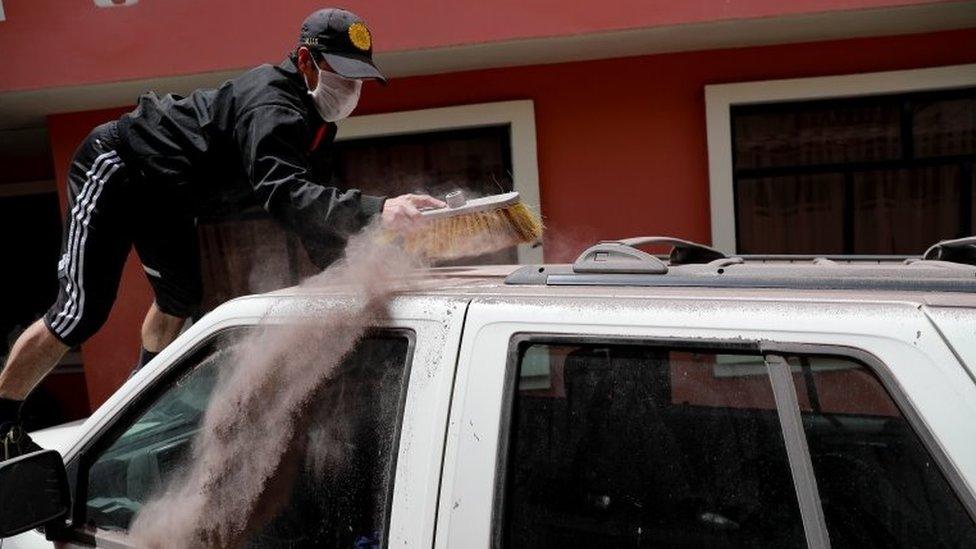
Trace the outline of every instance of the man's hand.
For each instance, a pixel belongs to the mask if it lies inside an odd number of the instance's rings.
[[[440,208],[446,207],[446,203],[442,201],[427,195],[407,194],[386,200],[381,214],[381,221],[384,228],[398,232],[409,232],[416,229],[424,221],[420,211],[421,209]]]

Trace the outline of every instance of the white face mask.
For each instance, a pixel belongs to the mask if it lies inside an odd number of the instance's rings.
[[[316,88],[308,92],[312,97],[319,113],[323,119],[329,122],[334,122],[348,117],[357,106],[361,91],[362,81],[357,79],[349,79],[334,73],[322,70],[316,61],[316,67],[318,71],[318,82]]]

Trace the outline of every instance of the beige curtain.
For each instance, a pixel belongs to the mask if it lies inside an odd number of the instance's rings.
[[[854,249],[881,254],[921,254],[931,245],[942,239],[955,237],[959,229],[961,182],[960,167],[954,166],[863,172],[854,174],[855,203],[854,226]]]
[[[831,254],[843,252],[843,223],[844,177],[840,174],[768,178],[740,181],[737,188],[739,253]]]

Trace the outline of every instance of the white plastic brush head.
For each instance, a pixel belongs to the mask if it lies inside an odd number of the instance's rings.
[[[520,198],[518,192],[512,192],[469,200],[465,200],[462,190],[458,190],[450,193],[445,197],[448,207],[421,211],[422,216],[427,219],[437,219],[505,208],[519,202]]]

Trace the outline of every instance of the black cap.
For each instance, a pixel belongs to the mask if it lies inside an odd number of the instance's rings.
[[[328,8],[314,12],[306,18],[302,25],[298,45],[307,47],[311,50],[321,53],[333,70],[343,77],[359,79],[377,79],[385,84],[386,80],[372,61],[372,38],[369,29],[360,17],[346,10],[334,8]]]

